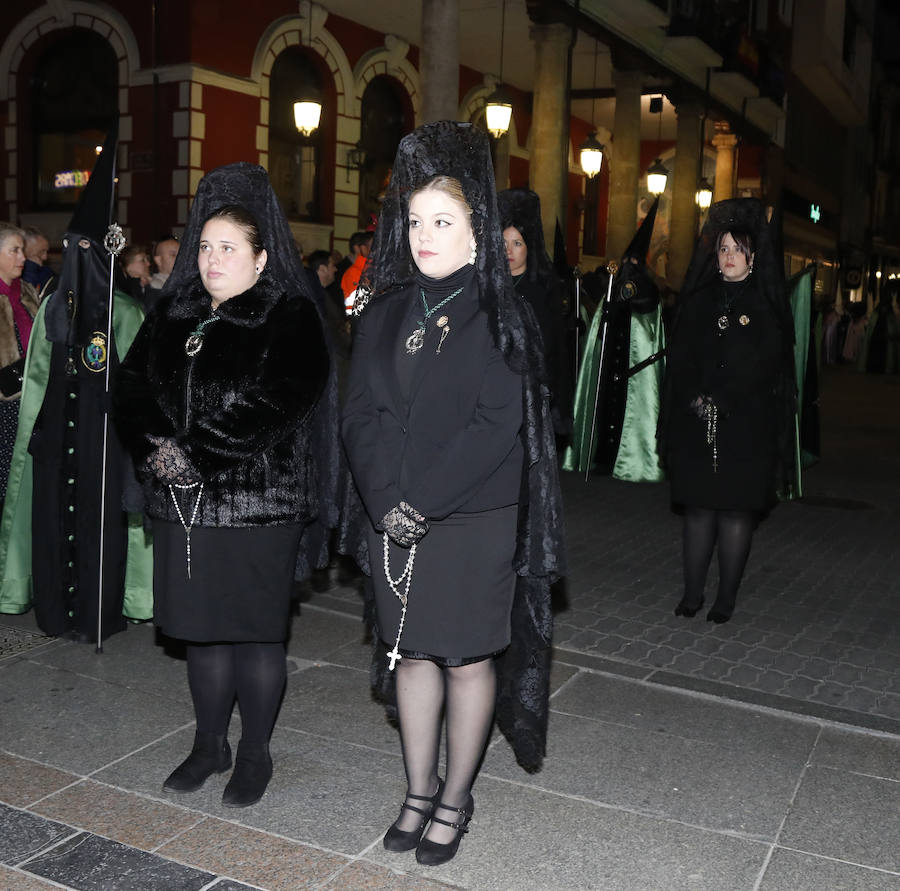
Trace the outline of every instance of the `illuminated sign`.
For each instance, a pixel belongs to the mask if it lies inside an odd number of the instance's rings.
[[[809,217],[813,222],[818,223],[821,217],[821,212],[820,208],[818,204],[810,204]]]
[[[88,183],[91,173],[89,170],[72,170],[56,172],[54,180],[54,188],[59,189],[83,187]]]

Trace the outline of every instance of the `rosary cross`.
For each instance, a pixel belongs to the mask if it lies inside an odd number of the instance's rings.
[[[396,642],[392,651],[388,653],[389,665],[389,670],[393,671],[395,667],[395,663],[403,658],[401,654],[399,653],[397,647]]]

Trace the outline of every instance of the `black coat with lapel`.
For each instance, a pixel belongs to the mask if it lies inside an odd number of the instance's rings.
[[[473,286],[447,307],[451,328],[441,345],[435,316],[429,320],[424,347],[416,356],[405,355],[401,340],[416,327],[418,289],[413,285],[380,298],[360,317],[344,411],[343,433],[349,461],[366,510],[376,529],[387,512],[404,500],[430,519],[443,519],[455,511],[475,512],[504,506],[518,502],[524,454],[519,434],[522,420],[522,377],[511,370],[493,343],[484,311],[480,307]]]

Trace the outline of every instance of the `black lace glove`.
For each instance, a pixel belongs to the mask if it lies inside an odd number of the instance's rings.
[[[429,527],[425,518],[405,502],[401,502],[398,506],[390,510],[382,520],[382,526],[388,537],[398,545],[402,547],[408,548],[417,543],[427,532]]]
[[[713,411],[715,404],[711,396],[705,395],[700,395],[690,402],[690,409],[695,413],[698,418],[702,420],[709,420]]]
[[[191,463],[181,448],[173,439],[154,436],[149,436],[149,440],[158,447],[145,461],[142,470],[154,476],[166,485],[189,485],[200,481],[200,475]]]

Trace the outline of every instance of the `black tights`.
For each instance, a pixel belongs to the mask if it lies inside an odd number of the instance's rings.
[[[410,794],[430,796],[437,790],[438,764],[442,719],[446,711],[446,780],[441,800],[452,808],[447,810],[436,808],[434,815],[451,822],[457,817],[453,808],[465,806],[493,724],[496,684],[495,661],[491,658],[464,666],[444,668],[428,660],[405,658],[397,666],[397,697],[404,761]],[[425,837],[443,845],[453,840],[455,831],[440,824],[432,823]],[[404,809],[398,827],[405,831],[413,830],[421,819],[420,815]],[[421,808],[423,804],[410,799],[409,803]]]
[[[242,739],[249,742],[268,743],[285,686],[286,676],[285,648],[283,643],[251,643],[188,644],[187,649],[188,678],[196,716],[198,732],[219,735],[226,735],[235,697],[239,703],[242,726]]]
[[[685,508],[683,535],[684,602],[693,608],[700,604],[713,551],[717,547],[719,582],[717,597],[713,608],[716,612],[730,616],[734,610],[737,593],[750,551],[756,516],[750,511],[717,510],[700,508]]]

